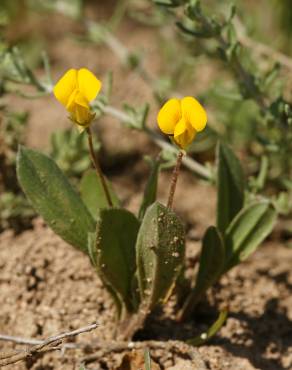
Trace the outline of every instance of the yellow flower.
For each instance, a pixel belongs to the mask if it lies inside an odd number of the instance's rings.
[[[177,99],[173,98],[167,101],[162,107],[157,116],[158,125],[161,131],[166,134],[172,136],[175,142],[180,148],[185,149],[193,140],[197,132],[201,131],[205,128],[207,121],[207,113],[200,103],[194,97],[185,97],[182,99]]]
[[[89,103],[95,99],[101,88],[101,83],[86,67],[78,70],[74,69],[68,70],[55,86],[53,91],[56,98],[60,103],[64,105],[67,110],[70,114],[70,118],[78,125],[84,128],[89,126],[95,115],[91,111]]]

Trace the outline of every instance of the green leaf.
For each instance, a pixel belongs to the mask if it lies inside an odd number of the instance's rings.
[[[81,180],[80,186],[81,198],[96,221],[98,217],[99,210],[103,208],[109,208],[106,196],[100,179],[94,170],[88,170],[83,176]],[[119,201],[116,194],[113,189],[111,183],[107,180],[106,180],[114,207],[119,207]]]
[[[41,153],[24,147],[20,147],[18,152],[17,161],[17,172],[18,180],[23,190],[35,209],[44,219],[53,230],[57,234],[67,242],[73,246],[87,253],[87,243],[88,233],[95,230],[95,222],[77,193],[59,168],[51,158]]]
[[[150,352],[149,348],[146,348],[144,351],[145,368],[145,370],[151,370],[151,359]]]
[[[213,285],[219,278],[224,270],[225,262],[225,249],[221,235],[218,229],[214,226],[210,226],[205,233],[202,243],[202,249],[200,259],[199,268],[194,289],[191,291],[178,315],[179,320],[182,320],[190,316],[195,306],[209,287]]]
[[[204,236],[202,243],[202,250],[200,258],[199,269],[196,281],[195,290],[195,294],[199,296],[206,291],[209,287],[215,283],[220,276],[223,270],[225,261],[225,250],[222,238],[218,229],[214,226],[210,226],[207,230]]]
[[[130,312],[135,309],[135,298],[132,291],[133,281],[135,279],[136,261],[135,245],[139,227],[139,222],[135,216],[127,210],[121,209],[101,209],[97,224],[96,241],[96,249],[93,254],[97,271],[102,280],[109,289],[111,294],[114,292],[114,300],[117,296],[125,309]]]
[[[96,239],[96,232],[92,232],[88,234],[88,253],[92,264],[98,272],[97,258]],[[105,281],[103,281],[105,287],[110,293],[114,301],[116,308],[117,317],[120,318],[122,312],[122,308],[123,304],[115,292],[109,284]]]
[[[205,343],[217,333],[222,327],[226,321],[228,313],[228,311],[226,310],[222,310],[224,311],[221,311],[218,318],[209,329],[205,332],[201,334],[201,335],[187,341],[187,343],[194,346],[198,346],[203,344]]]
[[[146,211],[149,206],[155,202],[157,193],[157,189],[158,177],[160,169],[160,164],[162,163],[158,160],[151,162],[151,172],[145,189],[142,203],[140,207],[139,214],[139,220],[142,220]]]
[[[217,184],[218,188],[217,203],[217,227],[223,234],[230,223],[243,206],[244,200],[244,177],[242,168],[240,162],[229,147],[223,143],[219,143],[217,151],[218,171],[218,177]]]
[[[237,215],[228,228],[226,232],[226,254],[227,254],[225,270],[229,269],[248,258],[250,254],[252,254],[261,243],[271,232],[276,222],[276,211],[273,206],[269,201],[260,201],[246,207]]]
[[[179,219],[173,211],[156,202],[148,208],[146,212],[139,231],[136,247],[137,255],[138,280],[141,297],[141,300],[148,303],[149,308],[153,307],[167,299],[172,291],[176,280],[183,266],[185,249],[184,242],[184,227]]]

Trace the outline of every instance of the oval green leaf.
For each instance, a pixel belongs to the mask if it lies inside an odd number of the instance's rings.
[[[140,228],[136,244],[137,258],[138,280],[141,298],[144,302],[148,302],[148,307],[150,308],[166,300],[171,292],[178,276],[183,266],[185,253],[184,236],[184,227],[179,219],[174,212],[157,202],[156,202],[148,208],[146,212]]]
[[[96,240],[96,248],[95,252],[91,253],[93,257],[96,261],[95,265],[100,276],[106,285],[110,287],[128,312],[135,311],[135,299],[133,289],[133,280],[135,279],[136,261],[135,245],[139,227],[139,222],[135,216],[127,210],[121,209],[101,209],[97,223]]]
[[[87,253],[87,245],[88,233],[95,230],[95,223],[93,219],[79,196],[57,165],[51,158],[37,151],[29,149],[24,147],[20,147],[17,156],[17,172],[18,180],[24,192],[37,212],[43,217],[46,222],[54,231],[58,235],[71,245]]]
[[[219,142],[217,150],[218,176],[217,181],[217,226],[224,236],[225,231],[233,219],[243,206],[244,202],[244,176],[241,164],[231,149],[225,144]]]
[[[271,232],[272,231],[276,221],[276,211],[272,204],[268,201],[259,201],[246,207],[237,215],[228,228],[226,232],[226,252],[227,256],[225,270],[229,269],[248,258]]]

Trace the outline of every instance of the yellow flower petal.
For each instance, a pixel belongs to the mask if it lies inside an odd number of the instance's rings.
[[[207,114],[204,108],[203,107],[195,98],[191,97],[186,97],[182,99],[181,103],[183,115],[187,122],[197,131],[201,131],[205,128],[207,121]]]
[[[178,136],[184,133],[187,129],[187,127],[186,122],[184,118],[181,118],[175,126],[174,133],[174,137]]]
[[[82,106],[76,104],[72,109],[71,116],[70,114],[70,119],[79,126],[83,127],[84,128],[88,127],[91,123],[95,116],[95,113],[93,113],[88,109]]]
[[[89,110],[90,109],[88,100],[84,96],[83,94],[78,91],[75,96],[74,98],[74,102],[78,105],[79,105]]]
[[[68,102],[66,106],[66,109],[70,112],[74,111],[76,105],[79,105],[87,109],[88,110],[90,109],[89,104],[86,98],[81,94],[79,90],[75,89],[69,98]]]
[[[186,149],[191,143],[194,139],[196,135],[196,132],[194,131],[185,131],[184,133],[178,136],[175,136],[174,139],[175,143],[182,149]]]
[[[180,101],[177,99],[172,99],[168,100],[162,107],[159,112],[157,118],[158,125],[161,131],[166,134],[174,134],[174,132],[176,125],[179,121],[181,117],[181,108]]]
[[[85,126],[90,123],[91,114],[89,109],[84,107],[77,104],[75,107],[74,113],[74,117],[73,117],[77,124],[84,126]]]
[[[76,88],[77,86],[77,70],[75,69],[70,69],[70,70],[66,72],[64,76],[58,81],[53,90],[55,96],[58,101],[66,107],[69,101],[70,97]]]
[[[193,140],[196,134],[196,130],[190,125],[186,122],[184,118],[182,118],[176,126],[175,128],[174,135],[174,140],[178,146],[179,146],[183,149],[185,149]]]
[[[96,78],[94,74],[87,69],[83,68],[78,71],[78,88],[81,94],[86,98],[88,102],[90,102],[95,99],[101,88],[101,82]]]
[[[69,112],[72,112],[75,108],[76,102],[75,104],[75,99],[78,93],[78,90],[75,89],[70,96],[67,103],[66,108]]]

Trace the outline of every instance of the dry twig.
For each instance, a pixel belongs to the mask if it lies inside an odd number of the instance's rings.
[[[67,332],[50,337],[44,340],[38,340],[16,337],[5,335],[0,335],[0,340],[5,341],[21,344],[33,345],[25,350],[21,351],[11,351],[0,353],[0,367],[15,363],[25,359],[37,353],[45,352],[55,350],[62,350],[62,340],[74,337],[80,334],[91,331],[97,328],[98,324],[96,323],[91,325],[77,329],[73,331]],[[73,348],[70,346],[66,348]]]

